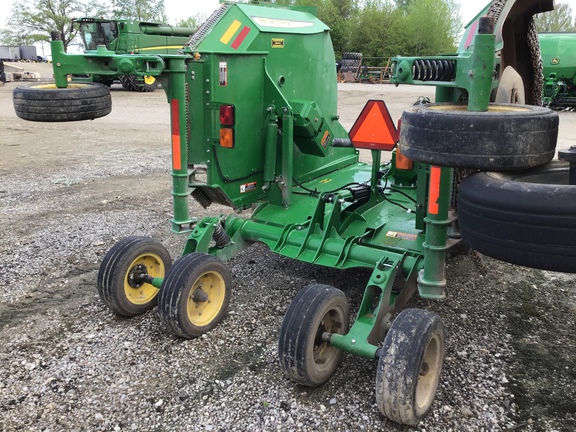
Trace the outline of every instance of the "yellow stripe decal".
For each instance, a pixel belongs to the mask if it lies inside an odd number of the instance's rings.
[[[241,25],[242,24],[238,20],[234,20],[234,21],[224,34],[220,40],[223,44],[228,44]]]
[[[175,45],[171,46],[159,46],[149,47],[137,49],[136,48],[135,52],[139,52],[146,51],[162,49],[182,49],[183,47],[183,45]]]

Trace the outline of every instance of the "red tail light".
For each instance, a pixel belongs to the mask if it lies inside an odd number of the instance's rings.
[[[235,122],[235,110],[233,105],[221,105],[220,108],[220,123],[225,126],[233,126]]]

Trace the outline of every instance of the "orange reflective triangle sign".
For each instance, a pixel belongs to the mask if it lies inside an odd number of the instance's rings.
[[[383,100],[369,100],[366,104],[353,126],[349,134],[350,139],[356,148],[361,148],[375,150],[381,150],[392,151],[398,140],[398,134],[395,125]]]

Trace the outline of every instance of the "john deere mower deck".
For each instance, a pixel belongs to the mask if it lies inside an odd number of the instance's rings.
[[[159,314],[169,331],[184,338],[194,338],[214,328],[224,317],[231,298],[232,278],[225,261],[256,242],[265,243],[271,251],[290,258],[337,269],[372,268],[360,306],[350,327],[349,301],[341,290],[318,282],[303,288],[289,306],[279,333],[278,356],[285,375],[300,385],[319,386],[335,372],[344,351],[378,361],[375,395],[379,410],[393,422],[416,425],[430,410],[441,374],[445,347],[444,327],[438,315],[418,309],[402,309],[415,292],[428,299],[445,298],[445,252],[460,241],[457,191],[466,196],[461,209],[476,216],[468,189],[479,184],[461,178],[477,170],[527,170],[547,164],[554,156],[559,118],[548,109],[502,102],[519,102],[519,90],[500,80],[504,69],[510,66],[523,83],[522,99],[533,104],[533,66],[523,55],[532,48],[519,42],[527,34],[534,13],[552,9],[552,0],[527,1],[496,1],[466,36],[468,44],[458,55],[429,58],[395,58],[394,83],[437,85],[436,104],[421,101],[404,112],[400,134],[382,101],[369,100],[349,134],[338,121],[335,61],[328,30],[311,9],[225,3],[203,24],[179,55],[115,55],[104,47],[83,55],[66,55],[56,34],[52,43],[55,88],[67,88],[67,75],[82,71],[104,76],[122,74],[157,77],[165,90],[171,111],[173,199],[172,231],[189,235],[182,256],[173,263],[164,247],[151,239],[133,237],[122,240],[106,254],[97,279],[101,298],[115,314],[132,316],[158,305]],[[251,215],[218,215],[197,221],[187,208],[190,195],[206,208],[214,203],[227,205],[237,211],[253,209]],[[492,250],[476,240],[476,219],[470,217],[461,228],[481,252]],[[20,106],[33,105],[35,91],[44,95],[52,90],[40,86],[14,96]],[[372,164],[358,162],[358,148],[371,150]],[[510,99],[494,103],[496,94],[510,95]],[[389,162],[381,163],[381,152],[391,152]],[[489,223],[497,226],[497,215]]]

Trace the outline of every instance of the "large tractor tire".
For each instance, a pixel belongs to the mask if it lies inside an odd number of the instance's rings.
[[[136,91],[136,89],[132,80],[131,81],[131,76],[127,75],[119,75],[119,79],[123,88],[129,91]]]
[[[519,75],[524,91],[524,100],[527,105],[541,106],[543,86],[542,62],[537,30],[533,15],[548,11],[553,10],[553,2],[549,0],[544,1],[498,0],[492,0],[486,15],[495,18],[497,26],[501,28],[502,33],[496,35],[496,41],[498,45],[500,37],[505,40],[501,52],[499,53],[501,70],[505,71],[508,66],[512,66]],[[508,3],[514,3],[511,7]]]
[[[458,199],[459,224],[463,240],[480,253],[509,263],[547,270],[576,273],[576,185],[568,185],[569,173],[569,166],[568,162],[554,161],[547,165],[533,170],[506,172],[478,172],[467,177],[460,183]]]
[[[59,88],[54,84],[43,84],[26,87],[16,87],[13,92],[13,104],[18,117],[25,120],[44,122],[55,122],[91,120],[108,115],[111,111],[112,103],[109,88],[103,84],[93,83],[69,83],[67,88]]]
[[[447,167],[488,170],[510,170],[531,168],[543,165],[551,161],[554,156],[558,133],[559,117],[554,111],[541,107],[513,104],[490,104],[488,112],[469,112],[465,104],[439,103],[437,104],[419,104],[403,112],[400,136],[400,148],[403,155],[418,162]]]
[[[146,76],[142,77],[131,75],[123,75],[118,77],[119,78],[123,87],[127,90],[131,91],[144,92],[151,92],[158,88],[159,84],[155,77],[151,76]]]
[[[159,84],[155,77],[151,76],[145,76],[143,77],[136,77],[137,79],[137,91],[144,92],[152,92],[156,90],[158,88]]]
[[[355,73],[359,70],[362,60],[362,54],[355,52],[344,52],[342,55],[342,59],[340,63],[340,72],[345,73]]]

